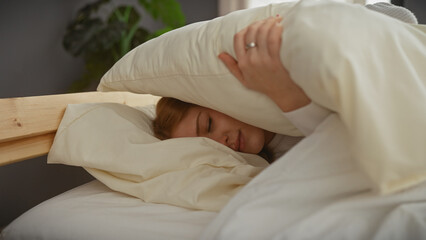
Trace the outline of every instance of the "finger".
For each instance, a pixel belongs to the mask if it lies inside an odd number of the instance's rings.
[[[238,60],[242,59],[245,55],[246,53],[246,49],[245,36],[247,31],[247,27],[242,30],[234,35],[234,49],[236,56]]]
[[[245,44],[249,44],[249,43],[253,42],[257,44],[256,42],[256,38],[258,29],[265,21],[266,20],[262,20],[254,23],[247,27],[247,31],[245,35]],[[255,52],[252,50],[256,50],[256,47],[252,48],[247,49],[247,52]]]
[[[266,55],[268,55],[264,57],[269,57],[269,51],[268,46],[269,34],[271,29],[276,23],[276,18],[274,17],[270,17],[260,26],[259,27],[256,34],[256,41],[258,46],[259,54]]]
[[[281,23],[275,23],[271,28],[269,33],[268,36],[268,45],[267,43],[269,55],[274,59],[279,59],[280,57],[280,51],[282,40],[283,27]]]
[[[244,79],[241,71],[239,67],[238,68],[238,63],[232,56],[227,53],[220,53],[218,57],[225,65],[228,69],[239,81],[243,83]]]

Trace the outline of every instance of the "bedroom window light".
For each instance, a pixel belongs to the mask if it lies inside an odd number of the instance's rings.
[[[253,8],[262,6],[267,5],[273,3],[291,2],[294,2],[294,0],[247,0],[248,4],[248,8]]]
[[[389,3],[392,1],[388,0],[367,0],[366,3],[367,4],[372,4],[380,2],[385,2]]]
[[[267,5],[272,3],[289,2],[293,2],[298,0],[247,0],[247,4],[248,8],[260,7],[261,6]],[[343,1],[361,4],[373,4],[379,2],[386,2],[390,3],[390,0],[340,0]]]
[[[251,8],[258,7],[266,5],[273,3],[288,2],[299,1],[297,0],[218,0],[218,10],[219,16],[222,16],[234,11],[247,8]],[[373,4],[379,2],[390,2],[390,0],[339,0],[354,3],[365,5],[366,4]]]

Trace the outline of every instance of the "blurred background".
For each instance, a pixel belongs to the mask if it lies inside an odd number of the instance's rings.
[[[0,98],[31,96],[67,93],[74,82],[80,79],[85,70],[85,62],[82,56],[75,57],[65,50],[62,43],[68,24],[75,19],[77,11],[88,3],[95,2],[94,0],[39,0],[35,1],[19,0],[12,1],[0,1]],[[46,165],[46,155],[35,159],[0,167],[0,227],[6,225],[28,209],[45,200],[81,184],[89,181],[93,178],[81,168],[59,165]],[[217,17],[217,0],[179,0],[186,24],[211,19]],[[158,29],[160,24],[139,8],[142,17],[140,23],[148,29]],[[100,14],[107,15],[110,8],[123,4],[136,4],[138,0],[113,0],[111,5],[105,9],[100,9]]]
[[[87,72],[87,55],[80,54],[77,58],[64,48],[63,41],[70,23],[76,20],[76,14],[84,6],[97,1],[81,0],[68,1],[64,0],[43,0],[31,1],[16,0],[12,1],[0,1],[0,98],[31,96],[68,93],[75,82],[80,80]],[[45,200],[65,191],[94,179],[81,168],[59,165],[46,165],[46,156],[6,166],[0,167],[0,228],[6,225],[25,211]],[[278,1],[256,0],[175,0],[179,4],[185,20],[185,24],[211,19],[224,14],[230,11],[247,7],[254,7]],[[110,10],[124,4],[135,6],[141,17],[138,21],[146,30],[155,34],[157,30],[161,30],[165,24],[152,18],[136,1],[128,0],[111,0],[108,7],[100,8],[98,14],[104,17],[109,15]],[[404,6],[415,13],[420,23],[426,24],[426,0],[397,0],[392,3]],[[84,90],[95,90],[96,82],[80,88]]]

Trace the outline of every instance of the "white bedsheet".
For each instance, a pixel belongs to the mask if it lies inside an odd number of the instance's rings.
[[[25,213],[9,225],[2,233],[2,239],[6,240],[31,239],[56,240],[86,240],[90,239],[97,240],[121,240],[142,239],[146,240],[195,239],[210,221],[215,217],[217,213],[202,211],[194,211],[169,205],[146,203],[137,198],[131,197],[117,192],[113,192],[100,182],[95,180],[46,201]]]

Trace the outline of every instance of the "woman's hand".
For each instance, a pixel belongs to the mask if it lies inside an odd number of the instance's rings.
[[[281,35],[283,31],[283,27],[280,23],[282,18],[278,16],[253,23],[246,28],[237,33],[234,37],[234,48],[237,60],[227,53],[220,53],[219,58],[236,78],[246,87],[264,94],[271,98],[284,112],[288,112],[304,106],[310,103],[310,99],[306,95],[300,87],[293,82],[280,60]],[[255,44],[250,47],[249,44]]]

